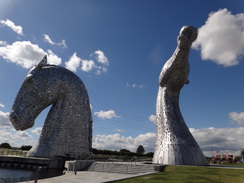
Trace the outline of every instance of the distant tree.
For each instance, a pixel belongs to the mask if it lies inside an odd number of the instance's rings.
[[[110,150],[101,150],[93,148],[92,147],[92,151],[94,154],[98,154],[111,155],[117,155],[120,153],[118,151]]]
[[[121,154],[119,155],[133,156],[135,155],[135,153],[130,151],[131,150],[124,149],[120,149],[119,153]]]
[[[9,143],[4,143],[0,144],[1,149],[2,148],[6,148],[11,149],[11,147]]]
[[[122,149],[121,148],[120,153],[129,153],[132,152],[126,149]]]
[[[143,146],[141,145],[139,145],[136,151],[137,154],[143,155],[145,152],[145,150]]]
[[[244,149],[242,149],[241,152],[242,157],[244,158]]]
[[[244,163],[244,149],[242,149],[241,152],[240,159],[241,163]]]
[[[33,147],[32,146],[28,145],[25,146],[24,144],[23,147],[22,145],[20,149],[23,150],[29,150]]]
[[[95,148],[92,148],[92,152],[95,154],[99,154],[99,150]]]

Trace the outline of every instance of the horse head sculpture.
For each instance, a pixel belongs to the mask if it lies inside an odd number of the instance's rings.
[[[184,120],[180,110],[179,101],[180,92],[184,85],[189,83],[188,77],[189,73],[189,64],[188,59],[190,50],[192,43],[196,40],[198,32],[197,29],[191,26],[184,26],[180,31],[179,35],[177,39],[177,46],[174,52],[171,57],[165,63],[159,76],[159,86],[156,107],[156,119],[157,133],[156,137],[155,150],[153,159],[153,163],[158,164],[188,165],[206,165],[208,164],[199,146],[189,130]]]
[[[25,130],[32,127],[37,116],[48,106],[52,105],[44,124],[41,135],[38,142],[29,152],[27,156],[44,157],[50,157],[72,155],[79,155],[81,159],[90,156],[91,152],[92,130],[92,118],[88,94],[85,86],[78,76],[66,69],[58,66],[47,64],[47,57],[45,56],[40,63],[29,71],[17,95],[10,114],[10,120],[17,131],[18,130]]]

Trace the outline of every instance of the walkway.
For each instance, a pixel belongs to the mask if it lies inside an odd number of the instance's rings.
[[[82,183],[101,183],[114,181],[124,179],[135,177],[143,175],[151,174],[152,173],[135,174],[137,175],[128,174],[110,173],[101,172],[87,171],[77,171],[77,175],[74,175],[74,172],[68,172],[64,175],[46,179],[42,179],[38,180],[38,183]],[[30,180],[32,181],[22,182],[23,183],[33,183],[34,181],[35,180]]]

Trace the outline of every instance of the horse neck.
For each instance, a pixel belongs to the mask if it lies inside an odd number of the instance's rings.
[[[58,114],[60,118],[64,118],[67,119],[67,117],[71,119],[69,120],[74,119],[69,115],[76,115],[81,113],[82,111],[82,106],[84,102],[84,100],[81,92],[77,90],[73,89],[74,90],[70,89],[66,94],[59,98],[53,105],[50,111],[50,112],[54,114]]]
[[[45,122],[44,126],[50,126],[48,127],[54,126],[58,129],[59,129],[63,130],[62,125],[67,125],[78,122],[78,118],[73,116],[82,116],[84,112],[84,104],[87,99],[88,95],[87,97],[86,91],[82,92],[82,88],[77,84],[77,85],[73,85],[72,84],[73,88],[71,87],[62,88],[64,91],[60,93],[60,97],[58,97],[56,101],[53,104],[49,112]],[[74,86],[76,87],[75,89]]]
[[[157,101],[157,106],[161,106],[159,108],[164,110],[168,110],[173,108],[177,110],[179,110],[179,99],[180,91],[170,91],[166,88],[168,87],[159,87],[159,89]]]
[[[178,67],[182,67],[181,68],[186,66],[190,63],[188,63],[188,59],[189,55],[190,47],[186,47],[185,49],[179,48],[178,45],[174,52],[171,58],[170,57],[171,62],[175,62],[173,64],[181,65]]]

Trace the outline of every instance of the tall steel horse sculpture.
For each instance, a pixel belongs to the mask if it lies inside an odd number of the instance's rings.
[[[153,163],[158,164],[190,165],[206,165],[208,164],[200,148],[186,125],[179,108],[179,97],[180,91],[184,85],[189,83],[188,79],[189,71],[189,65],[188,58],[191,45],[197,37],[197,29],[191,26],[183,26],[178,37],[178,44],[176,49],[171,58],[167,61],[163,67],[159,77],[159,87],[157,99],[156,112],[156,120],[157,130],[155,150],[153,159]]]
[[[66,155],[75,156],[79,156],[79,158],[84,159],[91,155],[92,145],[92,118],[88,94],[84,84],[83,83],[80,78],[70,71],[61,67],[47,64],[47,57],[45,56],[40,63],[29,71],[17,95],[10,114],[10,120],[17,131],[18,130],[25,130],[32,127],[37,116],[48,106],[52,105],[44,124],[38,143],[34,146],[32,148],[27,155],[31,157],[45,157],[68,156]]]

